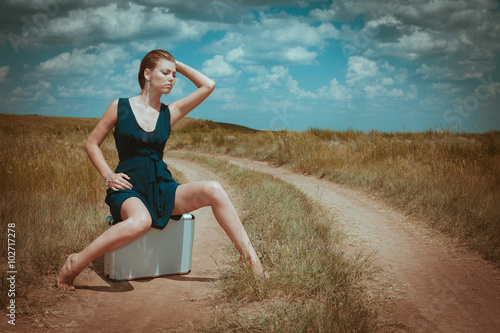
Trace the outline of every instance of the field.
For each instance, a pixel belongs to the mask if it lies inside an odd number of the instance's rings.
[[[194,152],[206,152],[246,157],[288,167],[297,171],[380,194],[390,203],[411,214],[423,217],[432,227],[450,234],[491,262],[500,263],[500,132],[490,132],[481,134],[432,131],[417,133],[394,133],[316,130],[301,131],[259,131],[201,120],[185,119],[173,132],[167,149]],[[209,330],[228,331],[236,327],[266,331],[286,326],[291,331],[300,331],[296,324],[306,322],[313,331],[346,331],[350,327],[357,331],[370,331],[381,324],[360,283],[369,275],[364,262],[348,260],[329,246],[331,240],[342,243],[342,236],[328,226],[318,224],[311,227],[304,222],[311,217],[325,214],[300,193],[277,181],[227,166],[218,161],[202,159],[197,160],[222,173],[243,190],[248,189],[247,183],[257,184],[254,191],[246,190],[244,221],[256,239],[266,267],[274,267],[273,278],[267,288],[260,288],[238,271],[228,271],[218,288],[230,299],[240,302],[275,300],[266,315],[258,322],[242,322],[244,317],[232,316],[218,318]],[[39,296],[48,288],[67,254],[81,249],[103,231],[102,219],[109,212],[103,201],[105,186],[83,151],[83,144],[97,122],[93,119],[53,118],[48,117],[0,115],[1,155],[0,159],[1,181],[0,220],[4,231],[8,223],[16,224],[16,264],[18,268],[18,294],[25,300],[19,312],[40,322],[40,310],[51,311]],[[101,147],[106,158],[113,168],[118,161],[111,135]],[[0,240],[2,275],[2,291],[6,289],[6,233],[1,233]],[[298,222],[280,229],[285,223],[263,226],[255,216],[261,216],[268,207],[265,212],[268,220],[293,218]],[[347,326],[332,326],[321,318],[337,318]],[[5,306],[8,299],[2,292],[1,305]],[[282,263],[287,269],[279,269],[275,263]],[[174,170],[176,178],[183,176]]]
[[[278,165],[283,165],[295,171],[354,187],[377,192],[391,203],[407,213],[422,217],[433,227],[455,237],[488,260],[496,263],[500,262],[500,132],[472,133],[457,133],[444,130],[417,132],[386,133],[382,132],[340,131],[312,128],[306,131],[265,131],[237,130],[208,121],[193,120],[174,133],[169,149],[178,149],[225,154],[269,162]]]

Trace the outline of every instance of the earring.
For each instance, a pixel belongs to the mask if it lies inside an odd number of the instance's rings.
[[[147,84],[147,92],[149,95],[150,82],[148,79]]]

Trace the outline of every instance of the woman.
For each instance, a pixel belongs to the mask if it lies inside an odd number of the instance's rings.
[[[81,252],[69,255],[56,280],[57,287],[63,290],[74,290],[73,282],[77,275],[93,260],[128,243],[145,232],[151,227],[163,228],[171,215],[179,215],[190,212],[202,207],[211,206],[217,220],[228,235],[240,254],[240,264],[251,269],[255,277],[263,277],[262,266],[235,209],[219,183],[212,181],[204,181],[185,184],[179,184],[174,181],[162,159],[164,147],[170,132],[170,128],[208,97],[215,88],[214,81],[192,68],[174,59],[170,53],[162,50],[155,50],[148,53],[141,62],[139,73],[139,83],[142,90],[138,96],[113,101],[89,137],[85,147],[86,152],[108,187],[106,201],[114,218],[120,222],[108,229]],[[162,94],[169,94],[175,83],[177,73],[181,73],[197,86],[197,90],[189,95],[166,106],[159,101]],[[120,161],[114,173],[107,164],[99,147],[113,128]]]

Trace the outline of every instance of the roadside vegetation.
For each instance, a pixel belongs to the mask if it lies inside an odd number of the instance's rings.
[[[39,327],[50,328],[50,318],[60,315],[58,310],[43,302],[43,297],[32,297],[36,294],[49,294],[55,291],[53,287],[55,275],[69,253],[79,250],[104,230],[103,216],[107,213],[103,200],[104,186],[83,150],[83,145],[88,135],[96,124],[96,120],[66,119],[32,116],[0,115],[0,172],[3,176],[0,180],[0,222],[2,230],[7,230],[7,223],[14,223],[16,234],[16,301],[18,318],[29,319]],[[4,290],[6,268],[4,255],[7,250],[6,232],[1,232],[0,237],[0,250],[2,254],[2,290]],[[6,293],[1,292],[2,308],[8,300]],[[109,150],[104,148],[104,153],[110,158]]]
[[[278,165],[283,165],[295,171],[365,190],[375,191],[396,207],[427,222],[433,227],[450,235],[466,246],[481,254],[484,258],[498,264],[500,260],[500,132],[472,133],[458,133],[447,130],[431,130],[417,133],[407,132],[386,133],[375,131],[366,132],[349,130],[341,131],[314,128],[304,131],[260,131],[208,121],[189,119],[173,133],[169,148],[224,154],[264,161]]]
[[[211,326],[204,327],[207,332],[371,332],[394,328],[396,324],[385,322],[378,317],[376,307],[384,300],[378,295],[369,297],[365,290],[365,282],[371,275],[371,265],[360,256],[346,256],[343,249],[343,236],[331,215],[315,204],[301,191],[293,185],[269,175],[233,165],[215,158],[197,157],[190,153],[181,154],[171,151],[172,155],[196,161],[222,177],[239,193],[243,213],[242,220],[269,276],[269,280],[255,280],[251,272],[243,270],[235,262],[222,272],[224,278],[216,285],[221,288],[215,301],[221,308]],[[239,258],[236,253],[230,257]],[[235,251],[232,246],[227,250]]]

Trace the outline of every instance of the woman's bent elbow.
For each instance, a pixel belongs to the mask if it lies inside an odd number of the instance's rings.
[[[95,143],[92,142],[88,140],[87,141],[85,144],[84,149],[88,156],[90,156],[92,152],[95,148],[96,147]]]
[[[210,79],[207,85],[208,89],[212,92],[215,88],[216,84],[215,81],[214,81]]]

